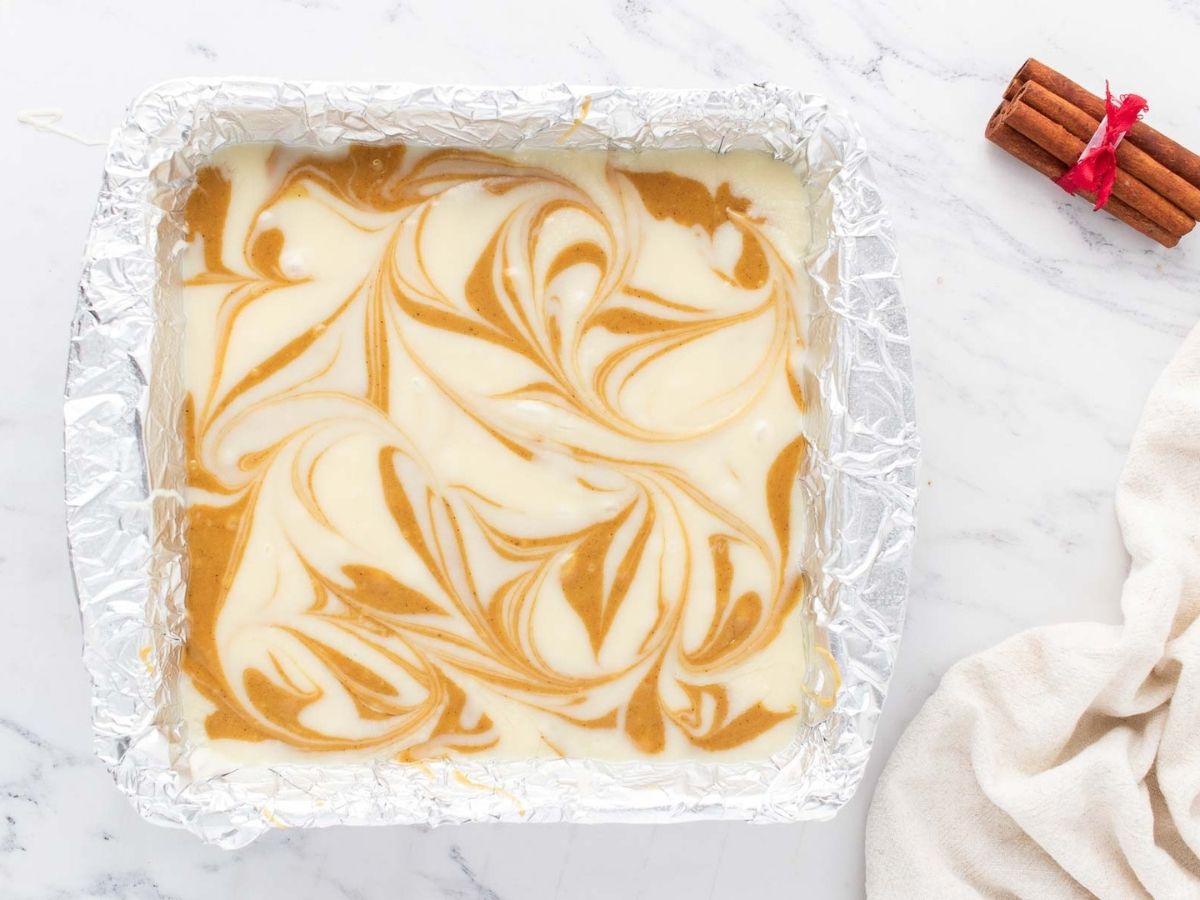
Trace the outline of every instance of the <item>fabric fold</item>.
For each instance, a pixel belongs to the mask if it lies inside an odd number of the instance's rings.
[[[1132,566],[1122,593],[1123,625],[1069,624],[1032,629],[953,666],[902,737],[879,781],[867,822],[866,875],[868,897],[1200,897],[1200,542],[1200,328],[1196,328],[1151,392],[1118,486],[1115,505]]]

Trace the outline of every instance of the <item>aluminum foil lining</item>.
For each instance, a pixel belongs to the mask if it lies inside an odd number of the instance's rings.
[[[768,85],[690,91],[557,86],[514,88],[180,80],[156,86],[136,100],[111,142],[87,250],[69,356],[65,405],[65,468],[69,542],[83,624],[85,661],[92,679],[96,751],[143,817],[183,828],[224,847],[240,847],[272,827],[479,821],[667,822],[703,818],[773,822],[828,818],[851,797],[862,776],[898,648],[913,541],[918,450],[906,315],[900,296],[895,245],[857,126],[818,97]],[[183,461],[179,411],[183,395],[179,359],[183,319],[169,281],[177,262],[183,205],[196,169],[227,143],[265,140],[328,149],[351,140],[512,149],[519,147],[750,149],[769,152],[793,165],[810,192],[814,239],[806,261],[816,308],[810,325],[822,411],[810,436],[816,461],[803,480],[812,533],[803,563],[813,577],[817,610],[844,679],[833,712],[817,724],[804,725],[784,753],[753,763],[537,760],[244,767],[202,780],[188,776],[186,739],[175,704],[185,623]]]

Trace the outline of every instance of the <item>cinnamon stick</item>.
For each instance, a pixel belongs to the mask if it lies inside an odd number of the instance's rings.
[[[1104,100],[1034,58],[1029,58],[1016,74],[1005,93],[1005,99],[1012,99],[1024,83],[1033,82],[1041,85],[1098,121],[1105,115]],[[1125,140],[1195,187],[1200,187],[1200,157],[1143,122],[1137,122],[1127,134]]]
[[[1057,179],[1067,171],[1068,166],[1002,121],[998,117],[1003,105],[989,121],[985,134],[987,138],[1013,156],[1051,179]],[[1116,197],[1111,197],[1103,209],[1114,217],[1166,247],[1175,247],[1180,237],[1170,233]],[[1081,196],[1094,203],[1096,196],[1082,191]]]
[[[1063,163],[1071,166],[1085,149],[1085,142],[1023,101],[1010,100],[1003,102],[995,115],[999,121],[1012,127]],[[1112,194],[1132,207],[1170,234],[1180,236],[1189,232],[1195,225],[1195,221],[1171,202],[1119,167],[1113,185]]]
[[[1181,209],[1193,219],[1200,219],[1200,189],[1179,176],[1129,141],[1124,139],[1116,149],[1116,159],[1118,166]],[[1029,81],[1022,85],[1011,100],[1026,103],[1085,142],[1089,141],[1099,126],[1099,121],[1076,106],[1035,81]]]

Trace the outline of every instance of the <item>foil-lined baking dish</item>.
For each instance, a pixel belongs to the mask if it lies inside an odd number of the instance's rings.
[[[69,542],[84,626],[85,660],[93,681],[96,750],[145,818],[182,827],[225,847],[241,846],[272,827],[478,821],[673,821],[721,818],[768,822],[829,817],[849,799],[862,775],[898,646],[912,545],[918,448],[905,314],[899,293],[895,246],[856,126],[818,98],[767,85],[703,91],[554,87],[509,89],[190,80],[159,85],[138,99],[111,143],[87,252],[68,365],[65,444]],[[178,268],[183,208],[197,169],[225,144],[264,141],[329,150],[350,141],[398,141],[433,147],[753,150],[769,153],[793,166],[809,192],[813,238],[806,263],[816,306],[809,328],[821,411],[808,437],[814,454],[802,486],[811,534],[802,563],[812,581],[815,610],[843,679],[832,713],[801,728],[786,750],[767,760],[745,763],[614,761],[561,759],[245,766],[204,778],[192,777],[177,697],[185,622],[184,454],[179,426],[183,389],[179,363],[183,318],[171,280]]]

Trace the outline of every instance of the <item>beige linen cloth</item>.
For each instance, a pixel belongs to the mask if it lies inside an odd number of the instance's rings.
[[[1024,897],[1200,898],[1200,328],[1196,328],[1152,391],[1119,483],[1116,500],[1119,522],[1133,563],[1121,597],[1125,625],[1071,624],[1033,629],[955,665],[903,735],[880,780],[869,815],[866,839],[867,892],[870,898]]]

